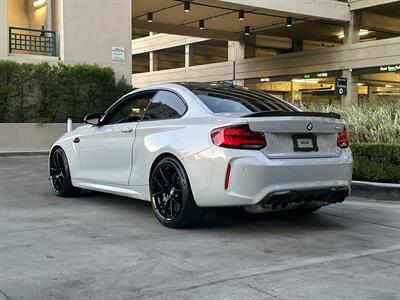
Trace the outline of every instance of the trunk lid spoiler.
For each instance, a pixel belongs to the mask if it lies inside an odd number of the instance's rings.
[[[261,117],[279,117],[283,116],[294,117],[321,117],[328,118],[341,119],[341,115],[337,113],[330,112],[326,113],[322,112],[312,112],[292,111],[267,111],[263,112],[257,112],[244,115],[240,116],[244,118]]]

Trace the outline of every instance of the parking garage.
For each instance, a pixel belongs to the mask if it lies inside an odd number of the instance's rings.
[[[190,12],[183,12],[183,7],[172,1],[154,8],[156,4],[134,4],[133,31],[150,32],[152,36],[141,36],[133,40],[133,61],[150,60],[141,70],[134,71],[133,84],[138,87],[148,83],[156,83],[171,78],[175,81],[215,81],[234,80],[236,84],[261,88],[293,102],[329,104],[363,103],[379,98],[389,101],[391,95],[397,95],[398,72],[384,75],[380,72],[363,74],[356,70],[379,67],[383,65],[395,65],[400,62],[399,57],[395,56],[400,26],[396,4],[390,3],[353,11],[354,21],[349,23],[350,16],[346,13],[328,16],[326,7],[318,7],[312,12],[294,13],[291,7],[251,7],[229,3],[207,6],[207,3],[193,2]],[[347,78],[347,95],[337,95],[335,91],[337,78]],[[334,10],[346,9],[347,4],[337,1],[331,1],[328,5],[335,5]],[[324,74],[333,72],[335,76],[326,76],[307,78],[300,77],[309,74]],[[177,36],[186,34],[197,38],[178,42]],[[147,16],[146,11],[153,11],[151,23],[146,21]],[[383,55],[378,61],[374,56],[374,51],[379,51]],[[169,47],[168,43],[160,43],[168,39],[175,47]],[[180,16],[176,19],[167,18],[170,14]],[[259,80],[269,78],[268,82]],[[201,28],[199,21],[204,21]],[[146,48],[143,43],[151,46]],[[244,12],[242,17],[238,14]]]

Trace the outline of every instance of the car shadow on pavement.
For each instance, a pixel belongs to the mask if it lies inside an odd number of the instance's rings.
[[[297,214],[293,212],[276,212],[256,214],[246,213],[241,207],[223,207],[221,208],[208,208],[203,220],[199,224],[188,230],[194,230],[230,228],[240,226],[244,229],[247,227],[252,230],[265,230],[265,227],[283,228],[296,227],[314,231],[334,229],[336,230],[343,227],[339,221],[331,218],[323,213],[324,208],[316,212],[307,215]],[[132,214],[138,213],[146,215],[150,218],[155,219],[149,202],[137,199],[109,194],[95,191],[83,190],[80,196],[74,199],[87,203],[98,204],[108,207],[128,209],[132,209]]]
[[[343,226],[336,220],[329,218],[319,211],[306,215],[299,214],[290,211],[286,212],[274,212],[255,214],[246,213],[242,208],[234,207],[227,208],[213,208],[209,210],[203,222],[200,227],[207,228],[231,227],[238,226],[244,227],[249,226],[252,230],[257,229],[265,230],[264,226],[277,228],[282,227],[286,228],[291,227],[300,227],[303,229],[308,229],[314,231],[320,230],[335,229],[335,230]]]
[[[123,208],[127,208],[132,207],[132,210],[134,213],[135,209],[142,211],[147,211],[148,209],[150,215],[152,213],[150,204],[149,202],[138,199],[110,194],[101,192],[86,190],[82,190],[79,196],[72,198],[78,201],[83,201],[86,203],[95,204],[99,204],[113,208],[119,207]]]

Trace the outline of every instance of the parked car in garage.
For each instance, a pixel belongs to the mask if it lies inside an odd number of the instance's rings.
[[[62,136],[52,147],[49,159],[50,182],[56,195],[64,197],[77,195],[82,188],[126,196],[151,202],[155,216],[164,225],[170,227],[184,227],[191,226],[202,217],[207,207],[219,207],[240,206],[251,212],[294,210],[309,213],[329,204],[341,202],[349,195],[352,172],[352,158],[344,122],[338,114],[328,113],[303,112],[291,104],[265,92],[221,84],[186,83],[182,84],[161,84],[138,89],[124,96],[104,112],[92,113],[84,118],[86,124]]]

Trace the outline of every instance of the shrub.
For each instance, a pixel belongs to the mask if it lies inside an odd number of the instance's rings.
[[[400,145],[386,144],[352,144],[351,149],[353,153],[354,162],[353,179],[356,180],[375,181],[379,182],[400,183]]]
[[[377,103],[369,103],[358,106],[344,107],[339,108],[334,106],[315,106],[304,108],[305,110],[320,111],[333,111],[341,114],[347,125],[349,137],[351,143],[370,143],[393,144],[400,144],[400,101],[391,104]]]
[[[359,106],[348,107],[320,106],[303,107],[304,110],[319,111],[333,111],[341,114],[347,126],[354,162],[353,179],[358,180],[383,182],[400,183],[400,101],[391,104],[379,103],[369,103]]]
[[[65,122],[68,117],[72,117],[74,122],[81,122],[84,115],[90,112],[103,111],[120,97],[133,89],[123,79],[117,81],[111,68],[94,65],[50,65],[46,63],[38,64],[21,64],[10,61],[0,61],[0,122]]]

